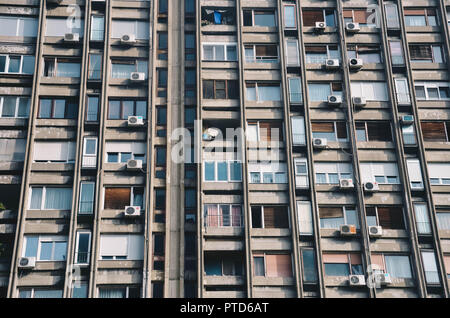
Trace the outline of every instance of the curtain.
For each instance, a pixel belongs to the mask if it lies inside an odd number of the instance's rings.
[[[302,101],[302,97],[301,78],[299,77],[292,77],[288,79],[289,83],[290,102],[293,103],[297,103]]]
[[[218,227],[219,225],[219,220],[218,209],[217,205],[207,205],[205,206],[206,212],[206,222],[205,226],[208,227]]]
[[[267,273],[267,277],[292,277],[292,273],[291,256],[290,254],[281,254],[277,255],[266,255]]]
[[[239,206],[232,206],[232,226],[235,227],[242,227],[242,222],[241,207]]]
[[[421,26],[426,26],[426,19],[424,15],[408,15],[408,10],[405,10],[405,18],[406,26],[410,26],[414,27]]]
[[[46,188],[46,192],[45,199],[44,209],[70,210],[72,201],[72,188]]]
[[[312,213],[311,206],[311,202],[309,201],[297,201],[297,206],[299,222],[299,228],[300,234],[305,235],[311,235],[314,233],[313,228]]]
[[[104,17],[100,16],[92,16],[91,33],[91,40],[95,40],[99,41],[103,40],[104,36]]]
[[[412,278],[412,274],[411,269],[409,258],[408,256],[401,256],[385,255],[385,258],[386,272],[390,274],[392,277],[397,278]]]
[[[126,288],[100,288],[99,291],[99,298],[126,298]]]
[[[440,213],[436,213],[437,218],[438,228],[442,230],[450,230],[450,213],[444,212],[438,212]]]
[[[219,208],[219,226],[225,226],[227,227],[231,225],[230,210],[230,206],[228,205],[220,205]]]
[[[423,204],[418,203],[414,204],[414,209],[416,218],[416,222],[418,230],[418,233],[423,234],[431,233],[431,228],[429,220],[427,207],[426,204]]]
[[[281,99],[280,90],[280,86],[278,85],[270,84],[266,85],[262,84],[258,84],[258,101],[280,101]]]
[[[310,83],[308,86],[309,92],[310,101],[326,101],[328,100],[328,96],[331,95],[331,88],[329,84]]]
[[[390,28],[399,28],[399,21],[397,7],[395,4],[385,4],[386,17],[387,23],[387,27]]]
[[[136,66],[133,64],[124,64],[112,63],[112,78],[119,78],[126,79],[130,78],[132,71],[133,73],[136,69]]]
[[[32,189],[32,193],[30,205],[30,209],[41,209],[42,198],[43,192],[43,188],[39,187],[33,187]]]
[[[284,8],[284,15],[285,27],[290,28],[294,28],[296,27],[295,20],[295,12],[296,14],[295,8],[297,7],[290,5],[285,5]]]
[[[422,257],[424,265],[425,274],[427,283],[439,283],[440,279],[439,278],[439,274],[436,262],[436,260],[434,252],[428,251],[422,251]]]

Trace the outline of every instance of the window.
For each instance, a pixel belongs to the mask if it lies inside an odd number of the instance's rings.
[[[204,227],[243,227],[243,217],[241,207],[240,205],[220,204],[205,204],[204,207]]]
[[[156,158],[155,163],[156,161],[156,166],[165,166],[166,164],[166,149],[167,148],[158,146],[159,147],[155,147]]]
[[[185,35],[185,60],[188,61],[195,61],[196,55],[196,42],[195,33],[186,32]],[[237,58],[236,48],[234,50],[234,55],[236,55],[233,59],[233,50],[231,47],[230,49],[227,53],[227,57],[231,60],[236,60]]]
[[[23,162],[25,158],[26,147],[27,141],[26,139],[6,138],[0,138],[0,162]]]
[[[427,284],[440,284],[439,273],[437,266],[437,263],[435,253],[432,251],[421,251],[422,258],[425,274]]]
[[[251,101],[281,101],[281,89],[279,83],[274,83],[252,82],[245,82],[246,92],[246,100]]]
[[[416,144],[416,140],[415,133],[414,124],[405,124],[401,126],[402,131],[403,141],[405,145],[412,145]]]
[[[91,18],[91,35],[90,40],[93,41],[103,41],[104,39],[104,16],[94,15]]]
[[[88,96],[87,98],[88,102],[87,105],[85,121],[98,121],[99,101],[99,97],[97,96]]]
[[[410,8],[405,8],[404,11],[405,18],[405,22],[406,26],[410,27],[429,26],[438,26],[438,20],[436,10],[433,8],[420,9]]]
[[[431,234],[431,226],[428,214],[428,209],[426,203],[414,202],[413,205],[414,210],[415,214],[416,223],[418,234]],[[439,216],[438,219],[439,221]]]
[[[437,225],[439,230],[450,230],[450,211],[444,210],[437,210],[436,212],[437,221]]]
[[[273,9],[273,11],[265,10],[245,10],[244,8],[243,13],[243,25],[246,26],[269,27],[276,27],[277,25],[276,13]]]
[[[417,100],[450,100],[450,83],[446,82],[416,82],[414,83],[416,94]]]
[[[410,187],[411,185],[412,190],[419,190],[423,189],[424,185],[423,186],[423,181],[420,163],[418,159],[407,159],[407,164],[408,174],[410,182]]]
[[[31,210],[71,210],[72,200],[72,189],[70,188],[39,187],[33,186],[31,189],[29,208]]]
[[[234,43],[212,43],[208,42],[203,44],[203,61],[237,61],[237,45]]]
[[[236,80],[203,80],[203,99],[239,99],[239,94],[238,81]]]
[[[424,140],[424,141],[429,142],[450,142],[450,122],[441,122],[435,121],[433,122],[422,122],[420,123]]]
[[[280,254],[258,253],[253,253],[254,276],[275,277],[292,277],[292,262],[290,254]]]
[[[392,62],[393,65],[396,66],[403,65],[405,64],[404,59],[402,45],[400,41],[389,41],[390,51]]]
[[[245,61],[249,63],[277,63],[279,59],[278,45],[274,44],[245,44],[244,47],[245,57]]]
[[[79,60],[75,59],[57,58],[44,58],[44,77],[61,77],[80,78],[80,64]]]
[[[63,290],[58,289],[54,289],[32,288],[20,288],[19,291],[19,298],[63,298]]]
[[[155,189],[155,209],[164,210],[166,205],[166,194],[165,189]]]
[[[360,164],[362,177],[361,175],[362,182],[376,182],[379,184],[400,184],[398,168],[396,163],[384,162],[363,162]]]
[[[167,60],[168,56],[168,33],[166,32],[158,32],[157,35],[158,42],[157,51],[158,60]]]
[[[302,87],[301,78],[299,77],[288,77],[289,93],[289,99],[290,103],[294,104],[297,103],[301,103],[303,100],[302,91]]]
[[[235,8],[222,8],[208,7],[202,6],[201,11],[201,20],[202,26],[211,24],[218,25],[235,25]]]
[[[318,162],[314,164],[315,170],[315,176],[317,184],[339,184],[339,179],[353,179],[352,166],[350,163],[326,162]]]
[[[346,122],[312,122],[312,132],[313,138],[324,138],[330,141],[348,141]]]
[[[286,39],[286,62],[287,66],[295,66],[300,64],[298,46],[298,40],[288,39]]]
[[[97,141],[98,141],[97,137],[84,137],[83,142],[83,150],[82,167],[94,167],[95,169],[97,162]]]
[[[211,253],[206,255],[204,263],[205,273],[208,276],[243,276],[243,267],[242,258],[237,255],[229,254],[228,253],[224,255]]]
[[[76,242],[75,259],[75,264],[89,264],[90,256],[90,252],[91,232],[87,231],[78,231],[77,234]]]
[[[309,45],[305,47],[306,63],[313,63],[324,64],[327,59],[336,59],[341,60],[340,50],[338,45]]]
[[[444,255],[444,261],[447,275],[447,279],[450,279],[450,255]]]
[[[298,188],[308,188],[309,186],[309,181],[308,168],[307,159],[305,158],[294,158],[295,183],[297,189]]]
[[[74,281],[72,284],[72,294],[71,298],[88,298],[88,283],[86,282],[78,281]]]
[[[105,187],[104,209],[110,209],[123,210],[127,206],[139,206],[143,211],[144,207],[144,187]]]
[[[79,215],[80,214],[92,214],[94,211],[95,189],[95,183],[93,182],[81,182],[80,187]]]
[[[282,228],[289,228],[289,214],[287,206],[251,206],[252,220],[252,228],[263,228],[267,229]]]
[[[165,238],[163,233],[154,233],[153,236],[153,255],[156,256],[164,256],[165,252]]]
[[[247,130],[246,132],[247,140],[251,142],[257,142],[255,141],[261,142],[284,141],[283,134],[283,130],[282,126],[280,122],[270,122],[256,121],[258,122],[249,121],[247,124]]]
[[[0,55],[0,73],[17,74],[34,74],[35,68],[35,57],[31,55],[14,55],[10,54],[8,55]]]
[[[8,96],[0,96],[0,118],[28,118],[29,114],[30,106],[30,97]]]
[[[147,100],[119,99],[109,99],[108,120],[127,120],[129,116],[141,116],[145,120],[147,117]]]
[[[438,163],[432,162],[434,163],[428,163],[428,168],[430,180],[431,185],[450,185],[450,163]]]
[[[83,37],[84,27],[84,19],[70,19],[70,17],[46,17],[46,27],[45,34],[46,36],[63,37],[65,34],[70,33],[79,34],[80,37]]]
[[[184,92],[186,98],[196,98],[196,70],[193,68],[185,68],[185,80],[184,78],[185,88]]]
[[[242,166],[240,161],[204,161],[204,181],[221,182],[219,181],[228,182],[240,182],[242,179]]]
[[[89,62],[88,79],[94,80],[98,80],[101,79],[102,75],[102,55],[100,54],[91,54],[90,52],[89,57]]]
[[[371,19],[372,10],[368,9],[364,8],[365,9],[344,9],[344,22],[347,23],[352,22],[357,23],[361,26],[370,27],[376,27],[374,19]]]
[[[148,61],[144,60],[111,60],[111,74],[112,78],[126,79],[130,79],[132,73],[137,72],[145,74],[145,78],[147,78],[148,66]]]
[[[375,46],[355,45],[349,45],[348,48],[348,58],[356,58],[360,59],[365,63],[382,63],[381,50],[380,46]]]
[[[353,225],[359,229],[358,214],[355,207],[346,206],[342,207],[338,207],[321,206],[319,207],[320,225],[321,229],[339,229],[341,225]]]
[[[7,16],[0,16],[0,23],[3,27],[0,30],[0,36],[11,36],[32,37],[36,37],[38,28],[38,19],[29,17],[21,17],[9,15]]]
[[[399,20],[399,16],[397,6],[396,4],[384,4],[385,8],[387,25],[388,29],[399,29],[400,27]]]
[[[100,260],[143,260],[144,244],[144,239],[143,235],[136,235],[132,234],[110,235],[100,234]]]
[[[297,201],[298,221],[299,227],[299,231],[300,235],[313,235],[314,233],[313,221],[312,214],[312,209],[311,202],[309,201]]]
[[[326,26],[329,27],[335,27],[336,25],[335,14],[333,9],[310,10],[304,9],[302,11],[303,22],[303,26],[310,27],[310,26],[315,27],[316,22],[326,22]]]
[[[364,275],[361,256],[359,253],[338,254],[336,253],[323,253],[322,256],[324,267],[325,275],[330,276],[339,276],[360,275]]]
[[[76,143],[71,141],[35,141],[34,145],[33,158],[34,162],[59,163],[74,163],[75,161]]]
[[[351,91],[352,97],[364,97],[368,101],[389,101],[389,99],[387,91],[387,87],[385,82],[357,82],[355,81],[351,83]]]
[[[39,261],[65,261],[67,254],[67,237],[59,236],[42,235],[40,236],[25,236],[24,244],[22,252],[22,257],[35,257]]]
[[[409,105],[410,103],[410,96],[408,82],[406,78],[394,78],[395,88],[397,101],[399,105],[404,104]]]
[[[442,63],[444,62],[443,58],[444,54],[443,53],[443,49],[441,45],[421,44],[409,44],[410,55],[412,62],[419,62],[438,63]]]
[[[410,261],[409,256],[405,255],[381,254],[372,254],[371,257],[373,267],[377,266],[380,271],[387,273],[393,278],[412,278],[412,274]]]
[[[297,27],[296,22],[296,7],[294,3],[287,3],[283,5],[284,15],[284,26],[285,28],[294,29]]]
[[[315,252],[313,249],[303,248],[301,250],[301,254],[303,269],[303,282],[306,283],[316,283],[318,280],[317,266],[316,263]]]
[[[98,290],[98,297],[101,298],[140,298],[140,289],[141,288],[137,287],[125,286],[127,287],[99,287]]]
[[[304,117],[302,116],[293,116],[292,118],[291,116],[292,136],[292,140],[294,145],[305,145],[306,139],[305,130],[305,126]]]
[[[405,229],[403,218],[403,212],[402,208],[398,206],[394,206],[384,207],[376,206],[378,207],[366,207],[366,218],[368,226],[380,226],[384,229],[398,230]]]
[[[38,118],[41,119],[76,119],[78,115],[78,101],[74,99],[66,98],[67,99],[51,98],[41,98],[40,100]]]
[[[308,83],[308,87],[309,97],[310,101],[315,102],[321,102],[326,101],[328,100],[328,96],[332,95],[343,96],[343,88],[341,83],[337,82],[333,83]]]
[[[126,20],[112,19],[112,33],[111,38],[120,38],[124,35],[134,35],[137,40],[149,40],[149,23],[145,21],[130,20]]]
[[[253,162],[249,162],[248,167],[249,175],[249,179],[250,177],[249,183],[274,183],[278,184],[283,183],[287,183],[287,173],[286,171],[287,167],[285,163],[277,162],[271,163]]]

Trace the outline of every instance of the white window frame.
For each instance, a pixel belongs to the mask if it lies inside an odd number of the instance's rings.
[[[252,21],[251,26],[246,26],[249,27],[267,27],[265,26],[259,26],[255,25],[255,21],[254,16],[255,11],[261,12],[262,11],[273,13],[275,22],[275,25],[271,27],[278,27],[278,18],[277,11],[276,9],[270,10],[263,8],[259,8],[257,9],[246,9],[246,11],[251,11],[252,19]]]
[[[450,91],[450,82],[414,82],[414,86],[416,90],[419,87],[423,87],[424,89],[425,94],[425,98],[421,98],[417,97],[417,100],[421,101],[426,100],[430,100],[434,101],[439,100],[443,100],[445,101],[450,100],[450,96],[447,98],[441,98],[440,95],[439,87],[448,87]],[[434,88],[438,90],[438,93],[439,97],[437,98],[430,98],[428,92],[429,87],[430,88]]]
[[[238,59],[237,55],[238,55],[237,43],[235,42],[206,42],[202,44],[202,61],[209,62],[213,62],[217,61],[222,62],[236,62]],[[224,60],[220,60],[216,59],[216,51],[214,48],[213,51],[214,59],[210,60],[205,58],[205,52],[204,50],[205,46],[212,46],[214,47],[219,46],[223,46],[224,52]],[[235,47],[236,51],[236,55],[237,59],[233,60],[228,59],[228,53],[227,48],[232,46]]]
[[[284,169],[280,169],[277,171],[271,170],[273,171],[261,171],[261,167],[259,166],[263,163],[259,162],[251,162],[252,166],[253,167],[258,165],[258,169],[254,168],[248,168],[249,178],[249,183],[252,184],[284,184],[288,183],[287,176],[287,170],[286,172],[287,167],[286,163],[282,162],[280,162],[276,163],[280,166],[284,167]],[[264,182],[264,174],[272,174],[272,180],[275,182],[270,183]],[[283,174],[285,182],[280,183],[276,182],[276,174]],[[252,182],[251,174],[259,174],[259,178],[260,182],[259,183],[255,182]]]
[[[38,27],[38,19],[36,18],[27,17],[19,16],[20,17],[9,15],[11,16],[2,15],[1,17],[2,19],[6,19],[15,20],[16,24],[16,29],[15,36],[25,37],[25,35],[21,34],[19,34],[20,26],[20,25],[24,23],[22,22],[26,20],[35,22],[36,30],[36,35],[33,37],[37,37]]]
[[[295,180],[295,184],[296,188],[308,189],[309,187],[309,174],[308,163],[307,158],[294,158],[294,166]],[[304,165],[306,172],[302,173],[299,172],[297,168],[297,164]],[[306,184],[299,184],[299,182],[297,182],[298,177],[302,177],[306,178]]]
[[[27,96],[13,96],[3,95],[1,96],[0,97],[0,118],[29,118],[30,107],[31,103],[31,98]],[[3,108],[5,97],[11,97],[16,98],[16,104],[15,108],[14,117],[3,117]],[[18,116],[20,101],[22,99],[27,99],[28,101],[28,108],[27,113],[28,111],[28,116],[24,117]]]
[[[325,46],[326,48],[326,59],[337,59],[341,62],[340,52],[340,48],[339,44],[328,44],[322,45],[316,44],[314,45],[308,45],[311,46]],[[335,57],[330,54],[330,46],[337,46],[337,53],[338,57]],[[305,60],[307,64],[322,64],[320,63],[314,63],[308,62],[308,53],[306,52],[306,48],[309,46],[306,46],[305,49]]]
[[[251,49],[247,47],[249,47],[250,45],[252,52],[252,58],[253,59],[249,60],[249,56],[245,55],[245,62],[248,63],[275,63],[279,62],[279,54],[280,56],[279,50],[279,46],[275,44],[267,43],[256,43],[258,44],[251,43],[247,43],[249,44],[244,44],[244,53],[247,49]],[[276,46],[277,50],[277,54],[276,59],[263,59],[260,57],[256,56],[256,47],[259,46],[270,46]]]
[[[24,59],[25,56],[27,56],[35,58],[35,56],[31,55],[11,54],[0,54],[0,56],[4,56],[6,57],[5,64],[5,68],[4,70],[0,70],[0,74],[21,74],[32,75],[32,73],[23,73]],[[19,57],[20,59],[20,61],[19,72],[10,72],[8,71],[10,63],[11,57]],[[34,63],[35,65],[35,60]]]
[[[91,231],[87,230],[78,230],[76,234],[76,243],[74,257],[74,264],[84,265],[88,265],[90,263],[91,249],[92,235]],[[79,238],[81,234],[89,234],[89,240],[87,256],[87,262],[83,263],[78,262],[79,246]]]
[[[261,142],[260,127],[260,123],[266,121],[261,121],[259,120],[255,121],[251,120],[251,124],[247,123],[249,122],[246,123],[247,127],[248,130],[249,126],[256,126],[256,140],[251,140],[247,139],[247,141],[252,142]],[[282,140],[284,140],[284,128],[282,125],[281,130],[279,136],[281,140],[272,140],[269,142],[279,142]],[[247,137],[248,139],[248,136]]]
[[[329,173],[330,174],[337,174],[338,178],[338,180],[344,179],[342,175],[349,174],[351,174],[351,179],[353,180],[354,179],[353,168],[351,164],[350,163],[340,162],[315,162],[314,166],[316,171],[314,172],[315,182],[316,185],[337,185],[340,183],[330,183]],[[328,164],[332,164],[336,165],[336,172],[317,172],[318,168],[317,170],[316,164],[321,164],[323,163]],[[327,183],[317,183],[317,174],[324,174],[326,178]],[[341,172],[341,166],[343,166],[344,165],[350,167],[350,172]]]
[[[225,204],[217,203],[205,203],[203,206],[203,220],[204,218],[203,226],[206,228],[241,228],[244,226],[244,222],[243,218],[244,218],[242,205],[238,204],[233,204],[223,203]],[[220,206],[227,206],[229,207],[230,215],[230,220],[229,225],[223,225],[223,217],[222,213],[217,215],[219,221],[221,221],[222,225],[213,226],[209,226],[207,223],[207,219],[206,219],[208,216],[206,208],[208,206],[216,206],[217,210],[218,214],[219,212],[220,210]],[[240,225],[238,226],[233,226],[233,221],[232,223],[233,215],[232,211],[233,207],[239,207],[240,209],[240,222],[239,220]]]
[[[290,38],[286,38],[285,43],[286,58],[286,62],[287,66],[296,66],[300,65],[300,59],[299,44],[297,39]],[[295,57],[289,56],[288,43],[295,43],[295,49],[296,55]],[[294,58],[297,60],[293,63],[289,63],[289,60]]]
[[[203,166],[203,182],[219,182],[223,183],[234,182],[242,182],[242,162],[239,160],[205,160]],[[241,176],[240,180],[231,180],[231,164],[236,162],[240,164],[241,168]],[[220,163],[224,163],[225,161],[227,168],[227,180],[218,180],[218,164]],[[206,167],[206,163],[214,163],[214,180],[207,180],[205,179],[206,175],[205,171]]]
[[[287,3],[283,3],[283,18],[285,23],[284,24],[284,28],[289,30],[293,30],[297,29],[297,17],[296,12],[297,14],[296,4],[293,2],[285,2]],[[293,7],[294,9],[294,26],[287,26],[286,23],[286,8],[289,7]]]
[[[281,102],[283,99],[281,87],[281,83],[272,81],[264,82],[253,81],[249,81],[245,83],[245,97],[247,101],[260,102],[264,102],[266,103],[271,102]],[[265,84],[278,84],[279,92],[279,100],[261,100],[260,98],[259,89],[259,85],[266,86]],[[249,100],[247,94],[247,90],[249,89],[246,84],[254,84],[255,92],[255,100]],[[271,86],[276,87],[276,85]]]
[[[30,237],[38,237],[38,244],[35,257],[36,257],[36,261],[43,262],[58,262],[67,261],[68,243],[68,237],[59,235],[26,235],[23,244],[22,253],[22,257],[25,257],[26,248],[27,246],[29,236]],[[51,243],[60,242],[65,242],[66,244],[65,260],[59,260],[57,261],[52,259],[50,260],[41,260],[40,257],[41,251],[41,247],[43,242],[53,242]],[[52,251],[54,252],[54,247],[53,245]]]
[[[72,191],[72,196],[73,194],[73,189],[70,187],[61,187],[54,185],[56,186],[43,186],[33,185],[29,187],[30,190],[28,194],[28,209],[31,210],[35,211],[44,210],[54,210],[58,211],[61,209],[51,209],[45,208],[46,190],[48,188],[52,188],[71,189]],[[42,190],[41,202],[40,207],[39,209],[32,209],[31,206],[32,193],[34,188],[41,188]]]
[[[318,211],[319,209],[319,225],[320,229],[331,229],[333,228],[326,227],[322,227],[320,223],[321,218],[320,217],[320,207],[339,208],[342,210],[343,216],[343,221],[342,225],[353,225],[358,229],[360,228],[358,215],[359,216],[358,210],[356,206],[345,205],[339,206],[334,206],[320,205]],[[356,224],[349,224],[347,218],[347,213],[346,215],[347,210],[351,210],[350,211],[354,210],[356,214]]]
[[[261,204],[256,204],[251,206],[252,207],[259,207],[261,208],[260,212],[261,224],[261,228],[259,229],[267,229],[265,228],[264,217],[264,207],[273,207],[271,206],[273,205],[265,204],[267,205]],[[286,209],[288,224],[288,225],[287,229],[291,229],[290,211],[290,207],[286,205],[287,206],[283,205],[278,204],[272,206],[280,207],[285,207]],[[251,207],[250,209],[250,213],[252,214]],[[253,224],[251,224],[252,229],[253,228]],[[253,222],[253,220],[250,221]]]

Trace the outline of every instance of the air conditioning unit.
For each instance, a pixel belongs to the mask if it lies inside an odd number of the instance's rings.
[[[131,159],[127,161],[127,170],[138,170],[142,169],[143,162],[140,160]]]
[[[209,129],[205,129],[204,133],[202,135],[202,139],[205,141],[210,141],[214,140],[217,136],[221,134],[221,130],[217,128],[207,128]]]
[[[349,275],[349,285],[352,286],[365,286],[366,284],[365,280],[365,276],[363,275]]]
[[[359,23],[349,22],[346,24],[346,28],[347,32],[354,33],[359,32],[360,30],[360,28]]]
[[[349,60],[349,65],[350,69],[361,69],[363,66],[363,60],[361,59],[356,58],[352,58],[350,59]]]
[[[364,183],[364,191],[369,192],[377,192],[379,189],[378,183],[376,182],[368,182]]]
[[[381,237],[382,235],[382,227],[380,226],[369,226],[368,232],[369,230],[369,236],[372,237]]]
[[[342,102],[342,96],[336,95],[332,95],[328,96],[328,101],[327,99],[328,105],[333,106],[339,106]]]
[[[410,125],[414,123],[414,116],[412,115],[404,115],[403,117],[402,115],[400,119],[402,124],[406,125]]]
[[[35,257],[21,257],[19,260],[18,268],[27,268],[31,269],[35,267],[36,259]]]
[[[341,225],[340,228],[340,235],[345,236],[349,236],[356,235],[356,226],[354,225]]]
[[[325,29],[326,27],[326,23],[324,22],[316,22],[315,25],[315,29],[320,31]]]
[[[144,124],[142,116],[128,116],[128,121],[127,119],[128,126],[142,126]]]
[[[351,179],[340,179],[339,182],[339,186],[341,189],[345,189],[354,188],[353,180]]]
[[[79,34],[75,33],[66,33],[64,36],[64,42],[76,43],[79,42]]]
[[[145,81],[145,73],[139,72],[132,72],[130,78],[131,81],[134,82],[141,82]]]
[[[123,34],[120,40],[121,44],[131,45],[135,43],[136,43],[136,39],[134,34],[125,34],[124,36]]]
[[[337,59],[327,59],[325,62],[325,68],[329,70],[338,69],[340,65],[339,60]]]
[[[352,100],[353,105],[355,106],[362,107],[366,105],[366,99],[362,97],[353,97]]]
[[[316,148],[325,148],[327,145],[327,139],[325,138],[313,138],[313,147]]]
[[[391,274],[385,273],[376,273],[375,276],[375,282],[380,284],[382,285],[386,285],[392,283],[392,281],[390,275]]]
[[[140,216],[141,209],[140,206],[126,206],[124,211],[124,215],[127,217],[131,217]]]

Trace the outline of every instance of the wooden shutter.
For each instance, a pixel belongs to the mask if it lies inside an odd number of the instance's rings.
[[[107,209],[124,209],[126,205],[127,206],[130,205],[130,200],[131,188],[105,188],[105,199],[104,208]]]
[[[366,24],[367,22],[367,18],[369,14],[370,16],[370,12],[368,12],[365,10],[354,10],[354,18],[353,22],[357,23]]]
[[[404,15],[406,16],[410,16],[425,15],[424,12],[425,12],[424,9],[404,9]]]
[[[303,25],[306,26],[315,26],[315,23],[318,22],[324,22],[323,10],[304,10],[302,11],[303,21]]]
[[[324,45],[320,46],[306,46],[305,48],[305,52],[308,53],[327,53],[327,47]]]
[[[333,133],[334,131],[334,127],[333,122],[313,122],[312,124],[311,122],[313,132],[324,132]]]
[[[323,253],[322,257],[323,261],[323,263],[343,263],[348,264],[349,261],[348,254],[327,253],[326,253]]]
[[[319,207],[319,212],[320,218],[343,218],[343,212],[342,208],[338,207]]]
[[[447,141],[445,131],[445,127],[444,122],[421,122],[421,126],[423,135],[425,141]]]

